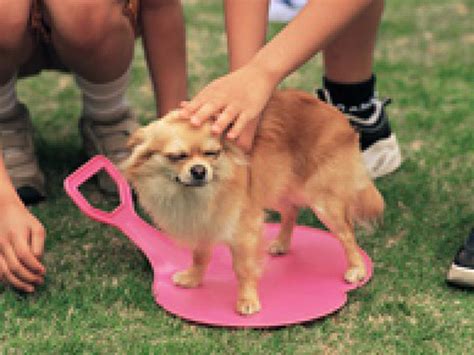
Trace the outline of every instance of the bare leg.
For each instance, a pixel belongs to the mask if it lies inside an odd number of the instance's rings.
[[[134,44],[134,32],[129,20],[123,13],[123,5],[121,1],[109,0],[98,1],[90,0],[44,0],[47,9],[52,29],[52,39],[54,46],[65,65],[75,73],[93,83],[104,83],[109,82],[123,75],[129,67],[133,56]]]
[[[191,267],[183,271],[178,272],[173,275],[173,281],[176,285],[187,288],[193,288],[199,286],[202,282],[203,277],[207,269],[210,260],[211,254],[211,246],[206,245],[204,246],[200,246],[193,250],[193,263]]]
[[[289,250],[290,245],[291,241],[292,233],[297,218],[298,212],[298,208],[291,205],[286,208],[281,210],[281,226],[278,237],[274,240],[272,242],[269,247],[269,253],[274,256],[286,254]]]
[[[5,84],[14,76],[20,65],[24,63],[32,53],[33,43],[31,36],[28,30],[28,22],[31,5],[31,0],[17,0],[13,1],[7,0],[0,0],[0,85]]]
[[[377,33],[383,12],[384,4],[383,0],[375,0],[372,4],[326,47],[323,52],[323,56],[325,71],[325,75],[329,80],[340,83],[355,83],[364,81],[371,77],[373,70],[373,56]]]
[[[140,1],[141,9],[140,15],[141,19],[142,29],[141,33],[148,65],[154,86],[155,92],[158,116],[162,116],[171,110],[177,108],[182,100],[187,99],[186,51],[185,28],[181,1],[177,0],[162,0],[158,1]]]

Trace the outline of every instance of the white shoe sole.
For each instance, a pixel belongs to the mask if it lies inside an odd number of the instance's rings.
[[[388,138],[378,141],[362,152],[363,161],[372,179],[375,179],[390,174],[399,168],[402,162],[400,150],[395,134],[391,134]]]
[[[474,287],[474,270],[466,267],[459,266],[453,263],[447,275],[447,280],[451,283],[456,284],[461,286]]]

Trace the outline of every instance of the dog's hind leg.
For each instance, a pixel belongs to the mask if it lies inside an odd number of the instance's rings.
[[[355,283],[364,279],[366,275],[365,265],[359,250],[360,249],[356,241],[354,233],[353,224],[347,212],[346,206],[338,200],[335,196],[328,195],[317,200],[321,201],[311,207],[316,215],[317,215],[321,222],[325,224],[332,233],[336,235],[342,244],[348,261],[348,268],[344,276],[345,280],[350,283]]]
[[[174,283],[178,286],[189,288],[193,288],[199,286],[201,283],[210,260],[211,254],[211,245],[202,245],[197,247],[193,251],[193,263],[191,267],[185,270],[181,271],[175,273],[172,278]]]
[[[282,255],[286,254],[289,250],[291,242],[292,233],[297,217],[299,209],[296,205],[288,205],[280,210],[281,218],[281,225],[279,233],[277,237],[270,244],[268,250],[270,254],[274,256],[278,255]]]

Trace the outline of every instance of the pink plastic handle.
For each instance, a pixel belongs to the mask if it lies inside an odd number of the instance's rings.
[[[101,155],[97,155],[66,178],[64,182],[64,188],[71,198],[84,214],[100,222],[116,226],[119,226],[124,214],[128,215],[135,214],[130,187],[127,182],[115,166],[105,157]],[[79,190],[79,187],[86,181],[103,169],[106,171],[117,185],[120,198],[120,204],[113,211],[109,212],[98,209],[90,205],[89,203]]]
[[[65,179],[64,184],[65,190],[74,202],[84,214],[93,219],[113,226],[122,231],[149,259],[156,274],[168,273],[173,267],[170,263],[170,255],[174,256],[174,261],[179,260],[184,258],[188,259],[183,250],[178,249],[166,238],[158,231],[139,217],[133,206],[131,190],[127,182],[115,166],[104,156],[99,155],[94,157],[79,168]],[[87,200],[78,189],[82,184],[104,168],[116,184],[118,188],[120,199],[120,204],[111,212],[104,211],[91,206]]]

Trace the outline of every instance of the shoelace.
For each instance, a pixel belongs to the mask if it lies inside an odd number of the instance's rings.
[[[392,102],[392,98],[386,97],[380,98],[376,95],[367,102],[356,106],[347,107],[343,104],[335,104],[332,99],[328,90],[323,88],[320,88],[315,91],[317,97],[321,100],[336,107],[340,111],[346,115],[353,125],[368,132],[371,131],[377,131],[384,122],[385,121],[379,119],[384,108]],[[368,117],[364,117],[360,113],[368,110],[373,109],[372,114]]]
[[[346,107],[344,104],[340,103],[336,104],[333,102],[328,90],[320,88],[316,90],[316,95],[325,102],[330,104],[338,108],[341,112],[350,114],[367,110],[375,105],[379,105],[383,108],[392,103],[392,98],[388,97],[379,98],[376,94],[367,102],[361,104],[357,106]]]

